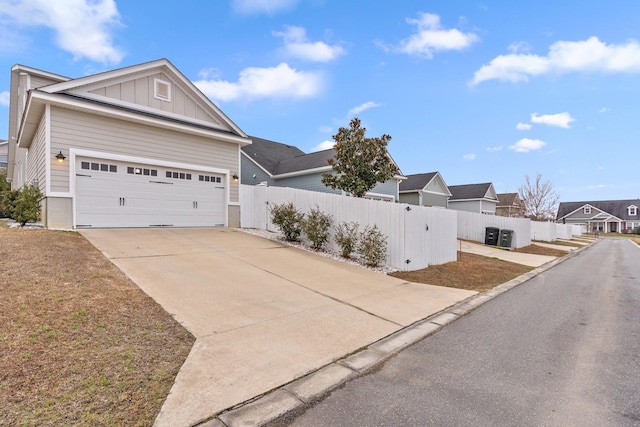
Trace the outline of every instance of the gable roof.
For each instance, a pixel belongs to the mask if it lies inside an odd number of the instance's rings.
[[[49,78],[52,83],[29,90],[22,127],[16,133],[20,141],[25,133],[27,142],[31,140],[35,130],[34,125],[41,115],[45,105],[56,104],[74,109],[81,109],[100,114],[139,119],[154,125],[178,126],[184,131],[192,131],[196,133],[216,133],[231,141],[242,144],[248,143],[246,134],[233,122],[168,60],[164,58],[157,60],[78,78],[72,79],[18,65],[12,67],[12,81],[21,71]],[[144,76],[149,76],[160,73],[170,79],[194,100],[199,107],[209,115],[213,121],[205,121],[113,98],[90,93],[97,88],[128,81]]]
[[[518,193],[499,193],[501,194],[497,194],[498,202],[498,207],[505,207],[512,206],[517,203],[520,203],[520,201]]]
[[[428,185],[438,172],[428,172],[430,173],[413,174],[407,175],[407,179],[400,183],[400,191],[422,190]]]
[[[278,175],[302,171],[322,168],[331,169],[331,167],[328,162],[329,159],[333,158],[335,154],[335,150],[333,148],[325,150],[304,154],[290,158],[282,159],[278,166],[277,171]]]
[[[628,214],[627,208],[631,206],[635,206],[640,209],[640,199],[630,199],[628,200],[591,201],[569,202],[562,202],[559,204],[556,218],[559,220],[570,215],[580,209],[586,206],[590,206],[622,220],[638,220],[640,215],[631,217]]]
[[[491,195],[496,193],[491,191],[493,187],[492,183],[481,183],[479,184],[472,184],[449,186],[449,190],[452,195],[449,201],[480,199],[488,199],[497,201],[497,199]]]

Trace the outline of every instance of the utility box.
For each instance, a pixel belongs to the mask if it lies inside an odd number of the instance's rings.
[[[513,230],[512,230],[503,229],[499,231],[499,246],[507,248],[511,248],[513,235]]]
[[[485,236],[485,244],[488,245],[496,246],[498,245],[499,233],[500,232],[499,228],[493,227],[486,227]]]

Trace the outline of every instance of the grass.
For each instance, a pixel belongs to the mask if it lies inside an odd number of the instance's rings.
[[[48,426],[61,425],[119,425],[140,426],[152,424],[194,342],[193,337],[81,236],[73,232],[13,229],[4,227],[0,220],[0,258],[2,265],[0,280],[0,419],[0,425]]]
[[[517,264],[493,258],[489,258],[474,254],[458,252],[458,261],[440,265],[434,265],[422,270],[407,272],[394,272],[389,275],[413,282],[484,292],[513,279],[532,270],[532,267]],[[567,252],[535,245],[531,245],[517,250],[521,252],[561,257],[567,254]]]

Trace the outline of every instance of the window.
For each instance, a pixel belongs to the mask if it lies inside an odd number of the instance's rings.
[[[115,165],[97,163],[82,161],[81,164],[81,169],[86,170],[91,170],[95,171],[108,172],[117,173],[117,166]]]
[[[638,209],[635,205],[632,205],[627,208],[629,217],[630,216],[635,216],[639,213],[637,213]]]
[[[192,175],[188,173],[180,172],[166,171],[166,176],[167,178],[171,178],[185,180],[190,180],[192,179]]]
[[[136,167],[128,166],[127,169],[127,173],[130,174],[148,176],[157,176],[157,170],[153,169],[149,169],[140,167]]]
[[[586,214],[591,214],[591,207],[589,206],[585,206],[583,209],[583,213]]]
[[[163,101],[171,102],[171,87],[170,83],[156,78],[154,81],[154,97]]]

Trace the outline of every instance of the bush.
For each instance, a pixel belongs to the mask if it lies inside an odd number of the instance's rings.
[[[7,210],[3,207],[4,203],[3,201],[5,198],[5,193],[6,193],[11,191],[11,187],[10,183],[6,180],[6,169],[0,169],[0,218],[7,217],[9,216]]]
[[[340,247],[341,255],[346,258],[350,258],[351,254],[356,250],[358,243],[359,224],[356,222],[344,222],[335,227],[335,240],[339,247]]]
[[[272,223],[277,226],[284,235],[287,241],[297,241],[301,233],[301,224],[304,218],[304,214],[297,210],[293,204],[290,202],[279,205],[274,205],[270,210]]]
[[[386,260],[387,250],[387,236],[380,232],[375,224],[373,227],[367,226],[360,235],[358,246],[358,252],[363,261],[370,266],[377,266],[385,260]]]
[[[2,210],[7,216],[24,226],[28,222],[36,222],[40,220],[40,209],[39,202],[42,197],[40,189],[32,185],[28,185],[19,190],[14,190],[4,191],[2,199]]]
[[[308,212],[301,222],[301,227],[303,232],[312,243],[313,249],[320,250],[329,239],[329,229],[331,226],[333,221],[332,216],[323,212],[317,207]]]
[[[637,229],[636,227],[635,234],[640,235],[640,227],[638,227]]]

